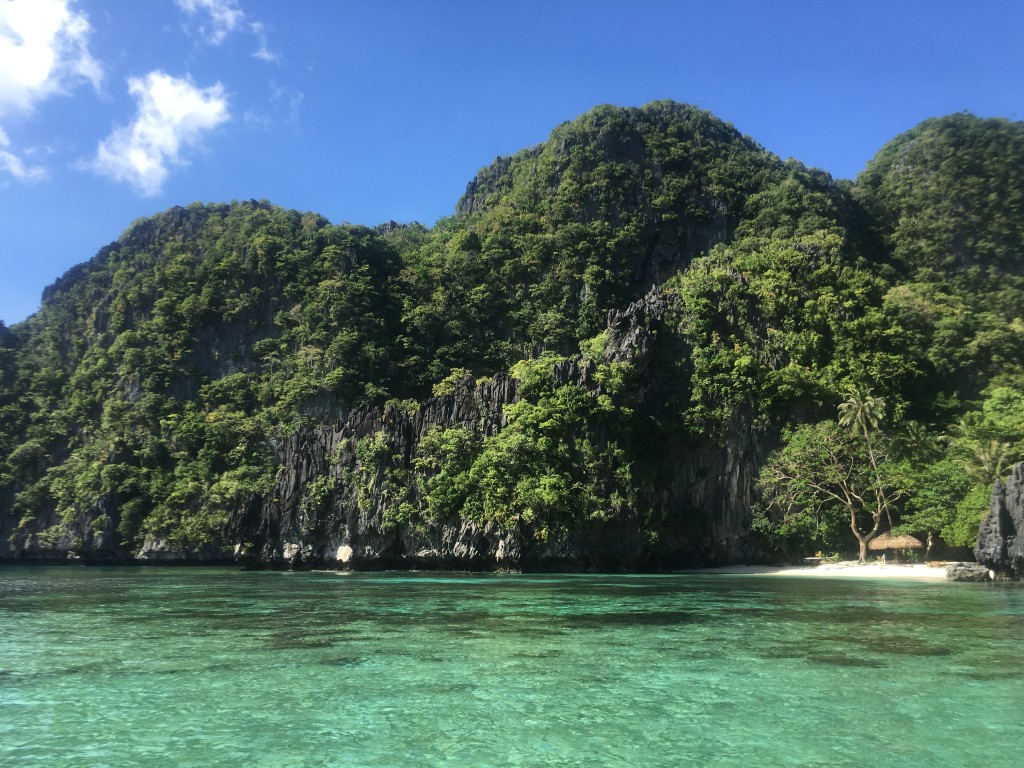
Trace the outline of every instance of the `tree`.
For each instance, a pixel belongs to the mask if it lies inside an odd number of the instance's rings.
[[[1013,446],[1009,443],[996,440],[989,440],[982,443],[973,444],[968,447],[969,454],[964,462],[964,467],[971,478],[981,485],[992,486],[996,480],[1004,476],[1013,463]]]
[[[945,445],[945,458],[932,469],[915,465],[915,490],[910,505],[914,511],[907,524],[918,520],[922,505],[917,497],[924,499],[926,506],[939,488],[943,511],[938,517],[943,523],[940,534],[947,543],[957,546],[974,546],[980,520],[986,513],[993,483],[1004,475],[1024,453],[1024,392],[1015,386],[995,385],[985,391],[980,410],[968,411],[949,427],[942,441]]]
[[[616,442],[602,437],[610,431],[625,432],[621,425],[616,430],[615,419],[627,417],[628,410],[615,407],[607,395],[595,396],[572,384],[553,388],[549,366],[535,364],[520,366],[526,399],[504,407],[508,422],[503,430],[483,440],[481,450],[468,472],[470,490],[464,513],[481,522],[494,522],[511,531],[522,523],[531,526],[538,539],[567,530],[574,522],[609,520],[626,508],[633,471],[621,446]]]
[[[871,389],[859,390],[848,392],[847,399],[839,405],[839,425],[848,427],[853,434],[863,434],[868,458],[874,475],[876,496],[880,498],[890,529],[894,527],[887,500],[882,488],[883,484],[878,465],[879,457],[876,452],[871,437],[871,432],[878,429],[885,416],[886,408],[885,398],[874,396]]]
[[[772,455],[761,472],[759,489],[777,534],[803,536],[816,545],[826,544],[844,521],[859,543],[859,562],[865,563],[868,543],[880,533],[889,505],[905,495],[904,485],[894,464],[888,461],[884,440],[875,440],[870,451],[833,421],[826,421],[785,432],[783,447]]]
[[[958,462],[946,455],[936,460],[908,461],[911,493],[906,503],[906,514],[895,532],[899,534],[926,533],[927,541],[924,559],[927,560],[934,543],[934,537],[937,532],[949,544],[960,544],[960,538],[952,531],[957,530],[958,507],[970,488],[970,483],[962,471]],[[975,522],[972,537],[977,535],[977,523]]]

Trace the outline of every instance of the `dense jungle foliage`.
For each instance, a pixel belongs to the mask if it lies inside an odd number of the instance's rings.
[[[0,513],[11,536],[51,519],[39,538],[56,540],[77,525],[112,531],[129,547],[153,534],[187,547],[220,546],[228,516],[273,490],[282,438],[304,427],[343,418],[359,405],[389,403],[408,410],[463,381],[511,371],[522,383],[523,398],[506,408],[507,426],[491,436],[459,428],[431,431],[404,463],[380,435],[359,442],[356,472],[316,482],[306,493],[315,506],[347,484],[357,498],[387,497],[387,525],[428,525],[455,516],[503,526],[528,524],[537,538],[623,515],[646,520],[652,534],[674,516],[700,516],[700,510],[663,508],[635,490],[659,484],[658,465],[698,443],[718,441],[736,419],[749,419],[773,450],[764,463],[751,525],[767,545],[793,554],[859,550],[882,531],[909,532],[955,545],[972,545],[993,481],[1024,456],[1024,124],[960,114],[927,121],[884,147],[854,183],[776,157],[707,112],[666,101],[636,109],[601,107],[555,129],[547,142],[481,170],[452,216],[433,225],[353,226],[255,201],[178,207],[134,223],[119,239],[48,287],[39,313],[10,329],[0,324]],[[657,363],[659,403],[644,402],[632,365],[604,358],[606,315],[645,295],[654,285],[671,300]],[[557,362],[593,360],[599,383],[590,389],[556,383],[550,371]]]

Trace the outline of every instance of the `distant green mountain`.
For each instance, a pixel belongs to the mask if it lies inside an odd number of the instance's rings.
[[[334,226],[322,217],[254,201],[175,208],[134,223],[121,237],[47,288],[39,313],[0,334],[0,557],[222,559],[237,555],[265,563],[525,568],[664,567],[853,548],[891,527],[969,545],[992,482],[1024,448],[1024,124],[959,115],[927,121],[886,145],[853,184],[775,156],[707,112],[668,101],[637,108],[600,107],[555,129],[548,141],[481,170],[451,216],[433,225]],[[826,477],[827,493],[792,479]]]

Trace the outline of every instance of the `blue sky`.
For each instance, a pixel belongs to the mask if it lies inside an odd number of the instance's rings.
[[[658,98],[689,102],[711,111],[780,156],[795,158],[851,179],[884,143],[927,117],[963,111],[1024,120],[1024,3],[1019,0],[755,1],[604,2],[600,0],[489,2],[254,0],[0,0],[0,319],[12,325],[36,310],[43,287],[114,239],[134,220],[177,204],[265,198],[280,205],[322,213],[334,222],[433,221],[449,214],[476,170],[497,157],[543,141],[553,127],[599,104],[640,105]]]

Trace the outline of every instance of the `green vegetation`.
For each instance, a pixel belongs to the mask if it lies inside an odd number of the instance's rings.
[[[400,308],[392,286],[400,271],[396,253],[366,227],[332,227],[323,217],[275,208],[264,203],[177,208],[133,225],[117,242],[52,286],[42,311],[10,332],[15,348],[3,397],[13,401],[2,439],[11,444],[4,475],[13,513],[25,522],[49,507],[68,525],[91,509],[117,507],[121,539],[136,544],[144,534],[162,535],[183,548],[196,548],[217,539],[229,513],[271,489],[276,472],[272,440],[304,424],[319,421],[356,400],[385,397],[399,376]]]
[[[388,531],[410,526],[421,533],[462,518],[544,541],[618,520],[642,527],[652,542],[668,532],[709,530],[699,496],[679,490],[680,466],[699,464],[746,429],[759,476],[752,524],[766,545],[797,554],[865,548],[873,537],[891,528],[956,545],[972,545],[992,482],[1024,454],[1024,124],[959,115],[927,121],[884,147],[853,184],[778,158],[704,111],[658,101],[640,109],[601,107],[555,129],[549,141],[481,170],[453,216],[434,225],[334,226],[321,217],[255,202],[178,207],[134,223],[117,241],[49,287],[39,314],[0,333],[0,526],[10,538],[48,524],[48,537],[113,535],[128,548],[157,536],[186,551],[225,546],[225,522],[275,493],[284,438],[377,405],[410,421],[429,398],[477,398],[474,380],[510,373],[519,390],[497,431],[466,422],[434,425],[408,445],[385,426],[351,443],[349,467],[337,464],[302,490],[302,514],[322,529],[343,498]],[[670,307],[640,368],[608,353],[607,315],[646,295],[654,284]],[[589,365],[574,381],[554,371]]]
[[[851,192],[869,213],[867,242],[875,241],[873,272],[884,279],[885,290],[879,309],[887,335],[896,342],[886,364],[850,379],[852,384],[882,389],[893,405],[889,419],[871,425],[889,445],[885,487],[900,488],[901,500],[887,508],[898,532],[924,534],[930,549],[937,534],[950,545],[973,546],[995,479],[1004,476],[1013,462],[1024,459],[1024,392],[1020,385],[1024,371],[1024,175],[1024,125],[1001,120],[983,120],[962,114],[927,121],[888,144],[868,166]],[[785,532],[785,524],[773,527],[773,533]]]
[[[506,528],[526,524],[541,541],[552,532],[564,532],[586,521],[610,519],[628,509],[633,477],[628,453],[620,442],[629,441],[630,408],[612,399],[619,391],[594,396],[575,385],[556,386],[551,377],[551,359],[519,364],[516,371],[523,380],[523,400],[506,407],[507,425],[498,434],[485,438],[468,472],[464,510],[465,515],[482,522],[495,522]]]
[[[521,384],[522,399],[505,407],[506,426],[496,434],[483,437],[463,426],[431,427],[421,439],[409,465],[404,467],[384,429],[358,441],[356,449],[357,469],[355,483],[360,511],[381,510],[384,531],[405,523],[425,527],[465,518],[483,525],[494,524],[544,541],[551,534],[565,534],[581,522],[609,520],[631,508],[633,481],[630,420],[629,365],[616,363],[599,366],[596,376],[602,383],[602,391],[596,395],[574,384],[558,385],[552,372],[560,358],[549,355],[534,361],[523,361],[513,369]]]

